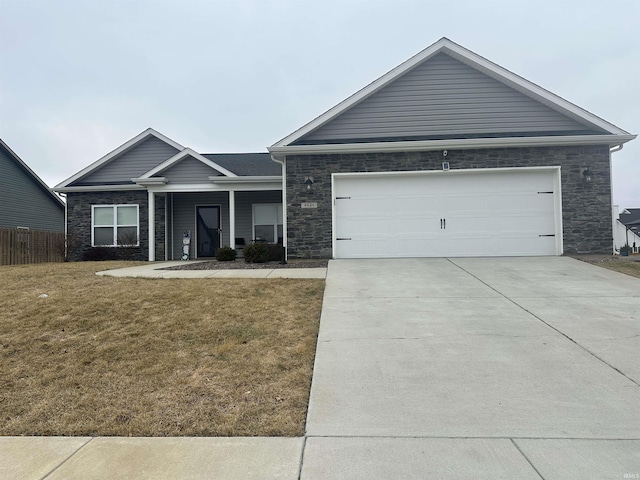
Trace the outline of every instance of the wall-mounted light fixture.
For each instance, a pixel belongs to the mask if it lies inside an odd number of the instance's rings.
[[[583,167],[581,170],[583,179],[585,183],[591,183],[592,181],[592,174],[589,167]]]
[[[304,185],[306,185],[307,190],[311,190],[312,185],[314,184],[313,177],[307,176],[305,180]]]

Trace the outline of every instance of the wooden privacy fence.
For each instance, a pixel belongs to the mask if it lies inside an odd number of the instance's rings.
[[[17,228],[0,228],[0,265],[10,265],[55,262],[62,262],[64,259],[64,247],[65,237],[63,232],[54,232],[33,230]]]

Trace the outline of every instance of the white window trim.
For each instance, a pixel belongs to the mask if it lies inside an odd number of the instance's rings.
[[[252,242],[255,242],[256,238],[255,231],[256,224],[255,219],[255,206],[273,206],[282,208],[283,220],[282,224],[277,223],[277,214],[276,217],[276,223],[273,225],[274,229],[274,237],[276,244],[278,239],[278,228],[277,230],[278,225],[283,225],[283,235],[284,233],[284,209],[282,203],[253,203],[252,206],[252,229],[251,233],[252,237]],[[284,243],[284,237],[283,240]]]
[[[91,216],[91,243],[92,247],[119,248],[123,247],[117,244],[117,235],[118,227],[136,227],[136,242],[135,247],[140,246],[140,219],[139,204],[100,204],[98,205],[92,205]],[[117,211],[118,207],[136,207],[137,225],[117,225]],[[95,227],[109,227],[113,228],[113,239],[114,243],[111,245],[95,245]],[[114,216],[112,225],[95,225],[94,221],[95,219],[95,208],[112,207]]]

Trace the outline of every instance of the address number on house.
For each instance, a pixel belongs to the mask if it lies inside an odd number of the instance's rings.
[[[317,208],[317,202],[304,202],[302,203],[301,204],[301,208],[306,209],[313,209]]]

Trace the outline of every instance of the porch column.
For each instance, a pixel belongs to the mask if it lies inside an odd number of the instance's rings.
[[[148,193],[148,235],[149,239],[148,252],[148,260],[151,262],[155,261],[155,194],[149,190]]]
[[[235,250],[235,191],[231,190],[229,192],[229,223],[230,247]]]

